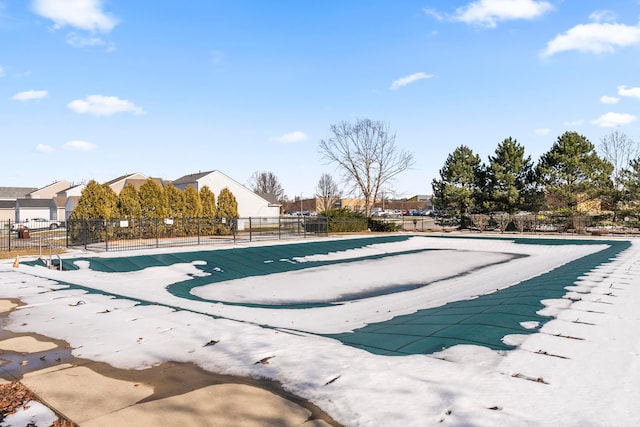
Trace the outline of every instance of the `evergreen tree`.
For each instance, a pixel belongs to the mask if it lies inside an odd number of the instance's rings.
[[[217,205],[217,218],[223,218],[230,219],[238,217],[238,207],[236,199],[232,192],[225,186],[220,192],[218,196]]]
[[[501,142],[495,151],[495,156],[489,156],[489,163],[486,169],[486,182],[490,203],[490,210],[511,213],[521,210],[529,210],[534,205],[535,187],[535,181],[533,167],[530,156],[525,157],[525,148],[516,141],[510,137]]]
[[[83,190],[77,204],[71,214],[69,219],[108,219],[117,214],[115,209],[117,197],[113,191],[109,186],[99,184],[95,180],[91,180]]]
[[[225,187],[219,193],[217,201],[217,216],[219,221],[217,225],[217,234],[227,235],[231,234],[238,216],[238,210],[236,198],[230,190]]]
[[[186,208],[185,201],[185,194],[172,184],[165,187],[165,192],[167,196],[168,206],[168,218],[181,218],[184,216]]]
[[[611,177],[613,170],[613,164],[599,157],[593,144],[585,137],[575,132],[564,132],[557,140],[551,149],[541,157],[537,169],[537,173],[539,181],[552,206],[556,208],[568,208],[575,211],[579,202],[585,199],[592,199],[600,196],[610,191],[613,187]]]
[[[216,209],[215,196],[208,186],[203,186],[199,193],[202,206],[202,217],[207,218],[216,218]]]
[[[117,216],[123,219],[136,218],[140,218],[142,213],[140,204],[140,200],[138,191],[134,185],[130,183],[127,183],[118,196],[116,206]]]
[[[623,189],[623,202],[627,203],[630,202],[636,202],[640,201],[640,157],[630,160],[628,167],[623,170],[621,174]]]
[[[189,184],[184,190],[183,194],[184,194],[185,211],[184,215],[185,217],[198,218],[202,216],[202,202],[200,196],[198,192],[193,185]]]
[[[139,193],[142,218],[166,218],[168,213],[168,205],[167,196],[164,190],[164,188],[153,179],[149,177],[140,188]]]
[[[216,211],[215,196],[208,186],[204,186],[200,189],[199,194],[202,205],[202,210],[201,219],[199,222],[199,230],[202,235],[211,235],[215,233],[217,229]]]
[[[480,157],[474,153],[469,147],[462,145],[454,150],[448,157],[443,168],[439,171],[440,179],[432,181],[433,197],[434,208],[452,212],[461,218],[471,210],[475,205],[481,177],[481,164]]]

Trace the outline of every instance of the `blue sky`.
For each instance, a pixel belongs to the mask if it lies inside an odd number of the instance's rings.
[[[399,176],[389,190],[399,197],[431,193],[431,182],[455,147],[465,143],[486,162],[500,141],[510,136],[522,143],[535,162],[567,130],[580,132],[595,144],[615,130],[640,140],[640,1],[547,0],[406,1],[350,0],[296,1],[0,0],[0,136],[2,151],[0,186],[40,187],[57,180],[104,182],[122,174],[136,172],[171,180],[189,173],[217,169],[246,185],[255,171],[273,171],[290,198],[311,196],[323,172],[340,179],[333,166],[324,164],[317,150],[320,139],[329,137],[331,124],[363,118],[385,121],[395,133],[397,146],[415,154],[415,167]]]

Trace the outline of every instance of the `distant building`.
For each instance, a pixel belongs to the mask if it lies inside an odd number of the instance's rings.
[[[248,188],[229,177],[218,170],[212,170],[183,176],[172,182],[176,188],[183,190],[190,184],[199,192],[205,185],[214,193],[217,198],[223,188],[227,188],[235,197],[238,204],[238,213],[241,218],[254,217],[278,217],[280,213],[281,204],[266,199],[255,193]]]
[[[26,198],[22,199],[18,199],[15,204],[15,221],[19,222],[34,218],[44,218],[48,220],[57,219],[57,206],[53,199],[39,199]]]
[[[28,194],[37,190],[37,188],[29,187],[0,187],[0,200],[9,201],[15,201],[19,198],[26,198],[27,194]]]
[[[0,221],[15,221],[16,213],[16,201],[20,198],[26,198],[27,194],[37,190],[37,188],[29,187],[0,187]]]
[[[149,177],[143,174],[139,173],[135,173],[131,174],[127,174],[116,178],[103,184],[109,186],[118,196],[123,188],[129,183],[133,184],[138,189]]]
[[[5,221],[9,220],[14,221],[15,217],[16,200],[0,200],[0,221]]]
[[[58,181],[43,187],[35,190],[27,194],[24,198],[33,199],[51,199],[56,196],[58,192],[63,191],[67,189],[73,185],[67,181]]]

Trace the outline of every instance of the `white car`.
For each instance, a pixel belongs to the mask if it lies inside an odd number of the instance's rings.
[[[59,221],[44,219],[46,218],[30,218],[32,219],[27,219],[21,222],[12,224],[12,230],[17,231],[23,229],[35,230],[42,229],[56,229],[62,225]]]

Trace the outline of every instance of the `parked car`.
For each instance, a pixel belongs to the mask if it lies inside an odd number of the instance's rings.
[[[22,229],[36,230],[43,229],[55,229],[61,226],[61,222],[53,220],[49,220],[44,218],[32,218],[30,219],[25,219],[24,221],[12,224],[12,231],[18,231]]]

